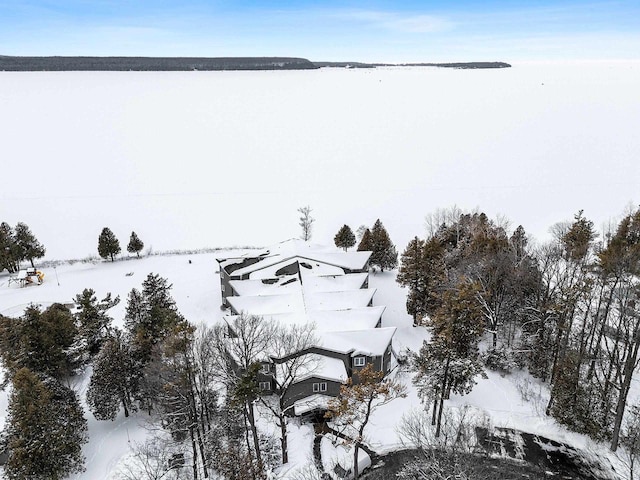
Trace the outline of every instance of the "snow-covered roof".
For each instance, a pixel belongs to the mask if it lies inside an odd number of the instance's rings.
[[[243,312],[254,315],[267,315],[285,313],[297,313],[302,314],[315,311],[342,310],[369,306],[376,289],[360,289],[340,292],[327,292],[307,293],[299,292],[280,295],[256,296],[237,296],[227,297],[228,302],[236,313]]]
[[[352,357],[360,355],[373,356],[379,356],[383,355],[391,341],[396,330],[395,326],[386,328],[378,328],[369,330],[330,332],[319,332],[319,346],[336,352],[349,353]]]
[[[286,313],[263,315],[264,320],[270,319],[284,325],[301,325],[313,323],[319,332],[330,332],[371,329],[375,328],[382,316],[386,307],[382,306],[376,306],[374,307],[363,307],[341,310],[330,310],[307,312],[302,314],[298,313]],[[229,324],[238,316],[224,316]]]
[[[368,273],[339,274],[335,275],[318,275],[301,271],[299,274],[294,274],[271,278],[266,278],[243,280],[231,280],[230,284],[236,293],[241,296],[261,296],[288,293],[292,293],[300,288],[304,288],[305,292],[331,292],[349,290],[356,290],[362,288],[368,277]]]
[[[315,275],[301,270],[302,283],[307,291],[320,292],[329,292],[351,290],[356,290],[362,288],[368,277],[368,273],[356,273],[337,275]]]
[[[345,366],[342,360],[335,358],[317,354],[306,354],[305,357],[309,357],[308,362],[310,368],[308,373],[296,379],[295,383],[299,383],[310,378],[318,378],[342,383],[346,382],[348,377]]]
[[[262,296],[295,292],[301,288],[300,280],[298,274],[288,275],[277,278],[269,279],[237,280],[231,280],[229,283],[236,293],[241,296]]]
[[[331,274],[329,267],[333,266],[339,269],[359,270],[365,267],[372,252],[362,251],[345,252],[333,247],[324,247],[308,243],[298,239],[291,239],[262,251],[246,253],[243,257],[218,259],[221,268],[228,268],[233,265],[241,264],[251,258],[261,258],[257,262],[235,269],[232,274],[236,276],[254,274],[262,278],[268,278],[265,276],[274,276],[273,272],[282,267],[270,268],[280,264],[284,264],[290,260],[313,265],[314,261],[318,270],[323,263],[325,274]],[[257,272],[268,268],[268,271],[258,274]],[[256,278],[252,275],[251,278]]]
[[[360,289],[355,290],[332,292],[322,292],[305,294],[305,304],[307,311],[338,310],[361,307],[366,307],[372,301],[376,290],[374,289]]]
[[[265,296],[237,296],[227,297],[227,301],[235,312],[256,315],[264,315],[295,312],[304,312],[304,303],[301,295],[297,293],[288,294]]]
[[[333,397],[321,394],[315,394],[304,398],[297,401],[293,404],[294,410],[294,414],[298,416],[316,410],[326,410],[328,407],[328,403]]]

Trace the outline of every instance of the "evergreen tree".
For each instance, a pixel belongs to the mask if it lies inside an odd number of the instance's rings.
[[[358,243],[357,251],[372,251],[373,247],[372,242],[371,233],[370,229],[367,228],[362,235],[361,239],[359,245]]]
[[[3,221],[0,225],[0,271],[5,268],[10,273],[14,273],[19,270],[20,258],[20,250],[16,242],[13,230],[9,224]]]
[[[89,357],[93,357],[99,352],[103,342],[108,336],[112,320],[112,318],[107,315],[106,311],[117,305],[120,301],[120,297],[111,298],[111,293],[107,293],[106,297],[98,302],[94,289],[84,289],[82,293],[77,295],[74,300],[77,307],[77,311],[75,315],[79,338],[83,343],[83,348],[87,353]]]
[[[527,250],[528,239],[525,231],[522,225],[519,225],[513,233],[509,240],[509,244],[510,243],[515,255],[516,262],[519,262],[526,256]]]
[[[127,251],[130,253],[136,253],[137,257],[141,256],[140,255],[140,251],[144,248],[144,244],[139,238],[135,232],[132,232],[131,234],[129,243],[127,247]]]
[[[88,441],[86,421],[83,416],[83,411],[74,392],[54,379],[38,376],[25,367],[17,371],[13,379],[14,387],[9,400],[7,424],[4,434],[9,455],[5,468],[5,474],[8,479],[60,480],[73,473],[78,473],[84,470],[84,458],[82,454],[82,445]]]
[[[135,410],[135,405],[132,404],[132,393],[135,387],[135,380],[134,363],[130,349],[119,330],[116,330],[113,336],[106,340],[95,360],[92,374],[87,392],[87,404],[97,420],[114,420],[122,405],[125,417],[129,417],[129,410]]]
[[[423,255],[424,254],[425,242],[417,237],[409,242],[401,257],[400,264],[396,281],[403,286],[408,287],[409,291],[406,303],[407,313],[413,316],[414,325],[418,325],[418,320],[426,313],[423,301],[426,295],[426,284],[428,280],[425,276],[424,260]]]
[[[424,295],[420,300],[421,307],[425,314],[429,316],[434,314],[441,307],[443,293],[446,289],[447,277],[446,273],[445,250],[439,241],[434,236],[425,242],[422,257],[422,261],[423,275],[425,287]]]
[[[98,242],[98,251],[99,255],[103,258],[110,258],[113,263],[115,255],[119,254],[121,250],[118,240],[113,233],[108,227],[104,227],[99,237]]]
[[[77,332],[73,317],[67,308],[60,304],[54,304],[42,312],[36,306],[29,306],[22,317],[17,319],[2,317],[0,321],[0,353],[5,367],[12,375],[24,366],[33,371],[51,376],[59,379],[71,374],[75,366],[71,348],[75,341]]]
[[[372,253],[370,261],[373,266],[378,266],[383,271],[386,269],[390,270],[397,266],[398,256],[395,246],[391,241],[389,236],[381,221],[377,219],[371,231],[371,241]]]
[[[19,250],[20,260],[28,260],[33,268],[35,268],[33,260],[35,258],[42,258],[45,254],[45,248],[35,237],[26,224],[20,222],[16,225],[14,237],[16,245]]]
[[[349,247],[355,246],[356,241],[355,236],[353,232],[349,226],[345,224],[338,232],[334,238],[335,245],[339,248],[343,248],[346,252]]]
[[[475,298],[479,289],[478,285],[464,282],[443,294],[443,303],[431,320],[432,335],[429,341],[425,341],[418,354],[413,355],[412,364],[416,374],[413,380],[419,389],[419,394],[422,398],[433,402],[433,410],[432,423],[436,425],[435,437],[439,436],[444,403],[452,391],[461,395],[468,394],[475,384],[475,376],[484,374],[478,351],[478,343],[484,327],[482,311]]]
[[[160,357],[162,353],[161,344],[177,327],[187,322],[178,311],[170,294],[171,286],[167,280],[156,274],[150,273],[143,283],[141,293],[134,288],[129,295],[125,318],[125,324],[126,332],[131,344],[136,380],[136,397],[141,404],[141,408],[150,409],[154,403],[158,385],[153,384],[154,375],[152,371],[162,367]]]
[[[568,260],[579,261],[584,259],[592,246],[597,235],[594,231],[593,226],[593,222],[583,217],[583,212],[581,209],[574,217],[574,222],[566,233],[561,237],[561,241],[565,249]]]

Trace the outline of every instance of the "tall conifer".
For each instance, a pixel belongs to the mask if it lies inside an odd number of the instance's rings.
[[[377,219],[371,231],[371,239],[372,253],[370,261],[373,266],[378,266],[383,271],[386,269],[391,270],[397,266],[398,256],[395,246],[391,241],[387,231],[380,220]]]
[[[110,258],[113,263],[115,255],[119,254],[121,250],[118,240],[113,233],[107,226],[102,231],[99,237],[98,242],[98,251],[99,255],[103,258]]]
[[[135,231],[132,231],[129,243],[126,250],[130,253],[135,253],[139,257],[141,252],[144,247],[144,243],[140,240]]]
[[[358,243],[357,251],[372,251],[373,245],[372,247],[372,242],[371,233],[370,229],[366,229],[363,234],[359,244]]]
[[[355,236],[353,232],[349,226],[345,224],[337,233],[334,238],[334,242],[337,247],[342,248],[346,251],[350,247],[354,246],[356,242]]]
[[[423,305],[423,300],[426,294],[426,285],[428,280],[425,277],[424,259],[423,257],[425,242],[417,237],[410,241],[401,257],[400,266],[396,280],[401,285],[409,288],[406,304],[407,313],[413,316],[414,325],[418,325],[418,319],[424,315],[425,309]]]
[[[9,455],[5,468],[5,475],[10,479],[45,479],[57,480],[65,478],[73,473],[78,473],[84,470],[84,458],[82,454],[82,445],[88,441],[87,424],[75,392],[53,379],[38,375],[26,368],[21,368],[12,379],[14,387],[9,400],[7,424],[4,432]]]
[[[33,258],[42,258],[45,254],[45,247],[39,242],[25,223],[20,222],[16,225],[15,232],[15,242],[19,250],[20,258],[22,260],[28,260],[33,268],[34,266]]]

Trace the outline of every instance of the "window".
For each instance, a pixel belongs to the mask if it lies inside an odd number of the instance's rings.
[[[262,364],[262,369],[261,367],[260,373],[266,374],[270,374],[270,365],[268,364]]]
[[[366,360],[364,356],[359,356],[354,358],[354,366],[358,367],[362,367],[365,366],[366,362]]]
[[[271,390],[271,386],[270,382],[259,382],[259,384],[260,390],[265,391]]]
[[[326,392],[327,390],[327,384],[326,382],[322,382],[320,383],[313,383],[313,391],[314,393],[321,392]]]

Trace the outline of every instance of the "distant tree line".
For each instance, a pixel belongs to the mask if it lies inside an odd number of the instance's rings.
[[[207,71],[234,70],[278,70],[315,69],[320,67],[306,59],[291,57],[148,57],[68,57],[63,56],[47,57],[8,56],[0,55],[0,71],[184,71],[203,70]]]
[[[37,239],[25,223],[19,222],[14,229],[7,222],[1,222],[0,227],[0,271],[5,269],[10,273],[18,272],[21,262],[28,261],[34,267],[34,260],[44,257],[46,249]],[[119,240],[109,228],[105,226],[98,238],[98,252],[100,257],[114,261],[116,257],[121,251]],[[132,231],[126,251],[139,257],[145,245],[135,232]]]

